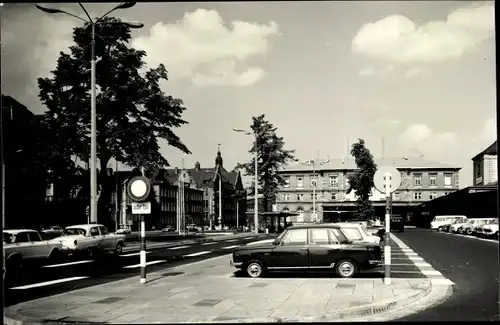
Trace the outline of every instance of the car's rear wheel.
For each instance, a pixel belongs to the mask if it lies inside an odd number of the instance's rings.
[[[351,260],[340,260],[342,261],[338,261],[335,265],[335,272],[339,277],[346,278],[350,278],[354,276],[357,271],[357,267],[355,263]]]
[[[262,277],[265,272],[265,267],[263,263],[261,261],[257,260],[252,260],[247,264],[246,268],[246,272],[249,276],[253,278],[257,278]]]
[[[471,228],[467,228],[465,232],[467,235],[471,235],[472,233],[472,229]]]
[[[439,226],[441,227],[438,227],[437,231],[439,232],[443,231],[443,227]]]
[[[61,261],[63,256],[62,255],[61,251],[57,249],[53,249],[50,254],[49,257],[49,261],[55,263]]]

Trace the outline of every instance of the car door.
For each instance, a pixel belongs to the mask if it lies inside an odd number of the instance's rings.
[[[89,241],[87,245],[87,247],[95,247],[99,248],[101,247],[101,243],[103,236],[101,235],[99,230],[97,226],[95,226],[90,228],[89,233],[90,236]]]
[[[24,259],[30,259],[34,257],[33,253],[31,249],[31,242],[30,244],[28,233],[24,231],[25,232],[20,232],[16,234],[15,238],[15,242],[16,246],[15,251],[20,253]]]
[[[305,269],[309,268],[309,251],[307,241],[308,230],[305,228],[303,229],[292,229],[287,232],[278,245],[270,254],[268,261],[268,269]]]
[[[50,253],[48,250],[51,246],[47,245],[47,242],[43,241],[42,240],[38,232],[30,231],[31,232],[27,232],[31,246],[31,253],[33,258],[39,259],[43,258],[48,257]]]
[[[106,227],[102,226],[99,226],[100,235],[102,236],[102,239],[100,243],[100,248],[104,250],[109,250],[114,248],[113,241],[113,236],[110,235]]]
[[[310,228],[309,231],[309,264],[311,269],[319,269],[328,268],[332,267],[333,263],[340,257],[341,251],[341,246],[336,239],[329,232],[329,228]]]

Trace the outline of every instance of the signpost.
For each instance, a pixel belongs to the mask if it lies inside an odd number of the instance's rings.
[[[392,203],[391,197],[393,192],[397,190],[401,184],[401,174],[397,169],[391,166],[381,166],[376,172],[374,176],[374,185],[377,190],[385,194],[386,202],[385,224],[386,236],[385,247],[384,251],[385,269],[384,283],[387,285],[391,285],[391,258],[390,235],[390,222]]]
[[[151,202],[145,202],[151,191],[151,185],[149,179],[143,176],[135,176],[127,183],[127,192],[130,198],[134,201],[132,204],[132,213],[140,216],[141,234],[140,243],[140,284],[146,284],[146,256],[145,225],[144,214],[151,214]]]

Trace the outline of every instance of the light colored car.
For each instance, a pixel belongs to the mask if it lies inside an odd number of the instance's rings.
[[[100,224],[85,224],[81,225],[76,225],[65,228],[65,229],[61,237],[54,239],[62,242],[62,251],[71,254],[85,254],[89,257],[91,257],[97,252],[114,252],[118,254],[122,252],[122,250],[125,245],[125,235],[109,233],[106,227]]]
[[[498,238],[499,232],[499,226],[498,219],[493,220],[493,221],[482,226],[482,230],[481,235],[484,237],[489,237]]]
[[[456,230],[457,231],[455,231],[451,228],[450,227],[451,231],[457,232],[457,233],[471,235],[477,227],[481,226],[489,222],[494,219],[484,218],[471,218],[465,223],[457,225]]]
[[[341,222],[339,223],[335,223],[335,225],[339,225],[344,233],[347,237],[349,239],[356,242],[361,242],[374,243],[380,245],[380,238],[381,237],[369,234],[366,228],[358,222]]]
[[[40,260],[49,259],[57,262],[61,257],[62,245],[60,241],[53,240],[49,241],[44,241],[36,230],[26,229],[19,229],[17,230],[4,230],[3,232],[4,252],[5,262],[7,269],[14,267],[21,267],[24,263]]]
[[[467,220],[467,217],[463,215],[436,215],[433,219],[430,224],[430,227],[432,230],[443,231],[445,226],[455,223],[458,220]]]
[[[54,237],[55,236],[60,236],[63,232],[64,229],[62,227],[58,226],[50,226],[52,227],[42,229],[41,232],[42,234]]]
[[[131,232],[131,230],[127,228],[120,228],[122,229],[118,229],[116,232],[116,234],[130,234]]]

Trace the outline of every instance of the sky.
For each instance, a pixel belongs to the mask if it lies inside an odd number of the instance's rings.
[[[162,143],[162,152],[172,166],[194,167],[196,160],[204,167],[213,167],[219,143],[226,169],[231,169],[239,162],[249,161],[252,138],[233,132],[231,128],[249,128],[252,116],[263,114],[278,128],[277,133],[285,139],[287,149],[293,149],[297,158],[303,159],[346,156],[348,145],[362,137],[374,156],[396,157],[417,156],[462,168],[460,178],[462,188],[472,184],[472,157],[496,141],[496,110],[494,2],[439,1],[337,2],[259,2],[139,3],[133,8],[117,11],[112,15],[127,21],[144,22],[144,29],[134,30],[131,46],[147,51],[146,63],[152,68],[163,62],[169,71],[169,81],[161,85],[165,93],[182,99],[187,109],[183,117],[190,123],[175,131],[194,154],[186,156]],[[37,77],[49,77],[61,50],[67,52],[72,42],[72,29],[82,23],[77,19],[59,14],[48,14],[37,10],[33,4],[6,4],[2,6],[1,46],[2,64],[2,93],[12,96],[38,114],[45,110],[38,98]],[[114,7],[112,3],[85,4],[93,18]],[[75,3],[49,4],[85,18],[84,11]]]

